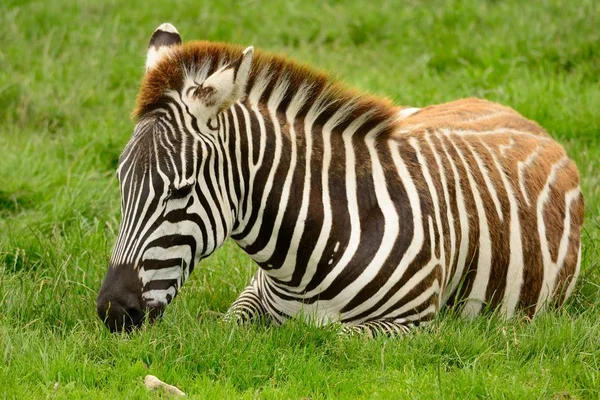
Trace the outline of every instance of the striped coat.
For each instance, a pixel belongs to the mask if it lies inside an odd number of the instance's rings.
[[[402,332],[412,325],[429,320],[445,305],[459,305],[464,316],[474,316],[486,309],[496,309],[508,318],[520,310],[531,317],[547,304],[561,305],[572,290],[579,270],[581,229],[584,209],[577,168],[564,151],[541,127],[509,108],[483,100],[469,99],[419,109],[394,106],[391,102],[347,89],[327,76],[278,56],[249,52],[235,46],[205,42],[181,43],[178,39],[161,46],[151,42],[150,51],[163,56],[149,63],[135,113],[139,125],[120,162],[121,190],[131,204],[146,200],[126,191],[145,176],[161,176],[162,182],[153,188],[154,195],[168,200],[162,213],[147,207],[124,205],[122,227],[103,288],[125,269],[140,282],[138,292],[142,309],[162,308],[171,301],[198,261],[210,254],[230,236],[261,266],[252,281],[231,308],[227,316],[245,319],[266,317],[277,322],[300,315],[318,323],[341,322],[351,330]],[[172,202],[167,196],[168,188],[192,181],[190,192]],[[159,270],[177,264],[183,266],[180,277]],[[233,93],[218,94],[230,81]],[[173,239],[180,234],[193,244]],[[171,239],[161,244],[160,234]],[[125,231],[124,226],[144,228]]]

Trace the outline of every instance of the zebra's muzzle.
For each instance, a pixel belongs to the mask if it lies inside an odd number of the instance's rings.
[[[99,317],[100,317],[111,332],[128,332],[141,327],[145,317],[140,308],[136,307],[126,307],[126,308],[115,302],[110,301],[99,306],[97,309]]]
[[[99,316],[112,333],[129,332],[142,327],[143,323],[147,321],[151,323],[160,318],[164,310],[164,307],[141,308],[137,307],[124,307],[117,303],[109,302],[107,307],[104,305],[98,305],[97,311]]]
[[[132,266],[125,265],[123,266],[110,266],[98,295],[97,300],[97,312],[100,318],[105,324],[111,332],[129,332],[137,328],[140,328],[146,319],[152,321],[159,317],[162,313],[162,307],[147,307],[141,295],[141,284],[136,272]]]

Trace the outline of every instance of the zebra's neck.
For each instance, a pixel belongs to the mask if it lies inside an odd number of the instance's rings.
[[[351,122],[342,124],[352,109],[350,104],[332,109],[318,99],[306,108],[307,92],[298,91],[283,113],[280,106],[285,91],[275,91],[266,103],[259,103],[264,93],[251,91],[246,101],[234,105],[222,119],[233,139],[229,144],[230,155],[237,163],[235,168],[239,181],[237,218],[232,234],[233,239],[246,251],[275,282],[302,291],[318,272],[318,267],[331,267],[343,252],[339,241],[333,240],[340,235],[344,247],[351,237],[349,232],[340,232],[341,223],[334,226],[332,206],[337,201],[357,205],[356,190],[368,166],[356,165],[355,157],[370,158],[366,146],[356,146],[353,141],[372,142],[389,127],[389,121],[374,120],[372,111],[355,116]],[[347,220],[347,226],[359,224]],[[347,215],[350,220],[353,216],[348,211]]]

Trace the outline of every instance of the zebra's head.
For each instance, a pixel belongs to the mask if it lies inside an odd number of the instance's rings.
[[[231,201],[223,190],[220,163],[224,163],[222,144],[218,136],[224,134],[219,115],[242,96],[249,73],[253,52],[251,46],[230,62],[199,80],[197,76],[189,75],[157,95],[154,104],[138,116],[138,121],[131,139],[120,157],[117,174],[121,193],[121,220],[119,232],[108,270],[97,298],[97,313],[111,331],[129,330],[141,326],[146,317],[151,321],[162,314],[165,307],[176,295],[198,261],[213,252],[230,234],[235,216]],[[171,24],[162,24],[152,35],[147,53],[146,74],[164,74],[169,71],[168,63],[177,62],[182,43],[180,35]]]

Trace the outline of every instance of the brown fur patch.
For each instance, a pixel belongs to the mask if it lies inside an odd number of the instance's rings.
[[[544,129],[533,121],[527,119],[511,108],[482,99],[468,98],[441,104],[428,106],[416,113],[402,120],[399,126],[401,131],[410,130],[425,124],[427,128],[436,131],[443,129],[448,129],[454,131],[473,131],[477,132],[492,131],[496,129],[510,129],[542,136],[548,136]]]

